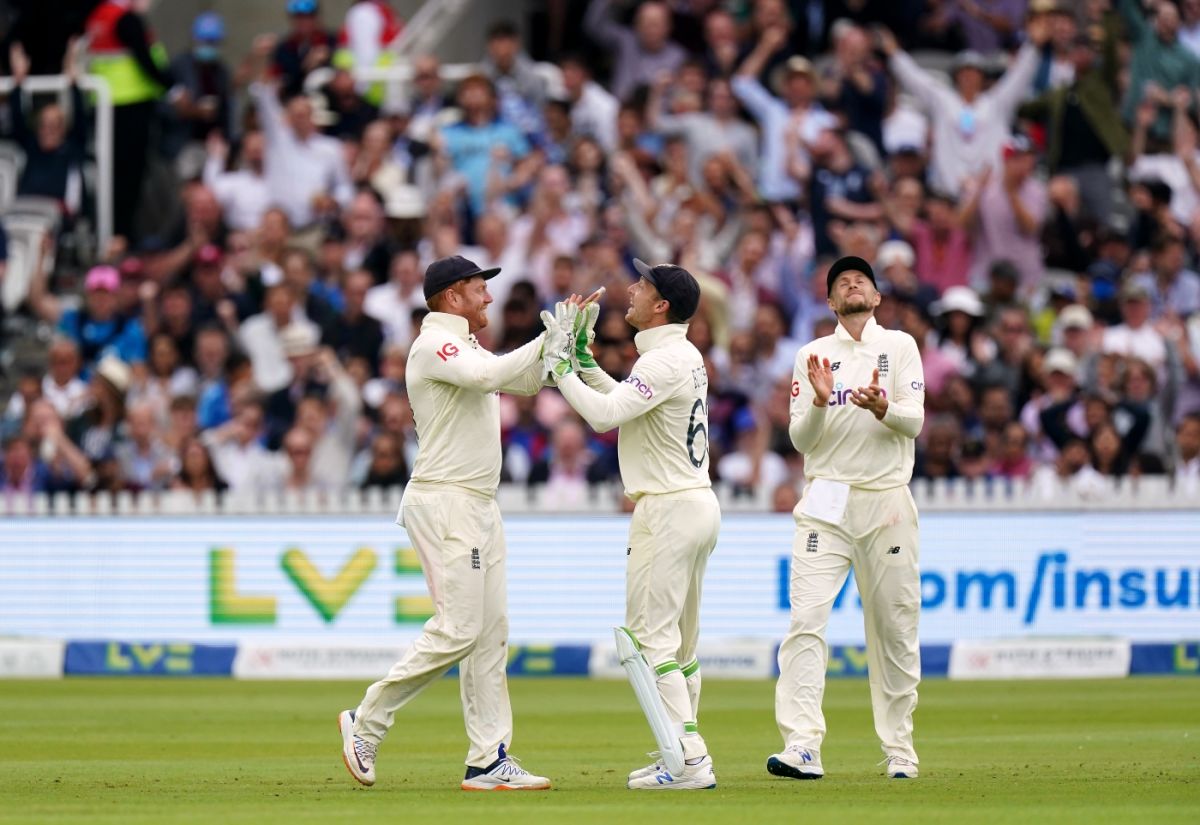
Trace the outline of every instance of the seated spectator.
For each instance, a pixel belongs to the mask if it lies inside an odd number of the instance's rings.
[[[216,492],[223,492],[229,487],[217,472],[207,449],[202,442],[196,439],[187,439],[179,446],[176,455],[177,472],[170,485],[172,490],[183,490],[197,494],[209,491]]]
[[[118,310],[117,294],[122,277],[114,267],[102,265],[89,270],[84,280],[85,295],[82,307],[65,309],[57,297],[47,293],[46,273],[35,274],[30,296],[31,304],[42,318],[56,324],[58,332],[75,343],[79,350],[85,372],[91,369],[101,357],[111,354],[128,363],[142,363],[146,356],[146,339],[140,319],[121,315]]]
[[[1033,474],[1031,491],[1041,500],[1050,500],[1063,492],[1071,492],[1083,498],[1094,497],[1103,493],[1108,487],[1102,474],[1092,466],[1088,442],[1080,438],[1072,438],[1065,442],[1053,463],[1040,465]]]
[[[1163,235],[1156,239],[1151,247],[1151,271],[1134,277],[1137,283],[1145,288],[1150,297],[1152,317],[1157,319],[1167,313],[1185,318],[1200,310],[1200,275],[1186,266],[1186,250],[1182,239],[1171,235]]]
[[[924,217],[912,222],[911,236],[916,262],[916,270],[919,280],[941,293],[954,286],[967,286],[972,265],[970,236],[961,226],[958,216],[958,196],[932,189],[926,201]]]
[[[370,448],[370,462],[367,469],[367,474],[359,486],[363,489],[374,487],[390,488],[404,485],[408,483],[410,472],[404,457],[402,444],[393,434],[381,432],[372,440]]]
[[[287,358],[283,334],[286,329],[292,329],[293,345],[300,346],[299,341],[312,339],[310,345],[319,339],[319,332],[297,304],[295,293],[290,286],[280,283],[267,289],[263,312],[247,319],[241,326],[239,332],[239,344],[249,357],[253,367],[255,385],[263,392],[272,393],[285,387],[292,382],[293,372]]]
[[[171,73],[182,93],[172,109],[173,117],[168,124],[167,155],[173,157],[189,147],[197,151],[214,132],[227,140],[233,138],[235,101],[232,76],[219,50],[225,38],[224,20],[215,12],[204,12],[196,17],[192,26],[192,47],[190,51],[179,55],[171,63]],[[195,171],[185,170],[185,178]]]
[[[204,431],[199,440],[208,451],[217,474],[229,485],[230,492],[236,494],[250,494],[258,491],[257,484],[256,468],[273,460],[273,455],[265,447],[266,437],[262,402],[245,392],[233,400],[233,417],[223,425]]]
[[[5,500],[6,507],[11,507],[11,499],[14,494],[30,495],[45,492],[48,485],[47,478],[48,472],[44,463],[35,455],[28,439],[20,435],[6,437],[3,444],[3,457],[0,463],[0,494]]]
[[[391,344],[407,347],[417,335],[411,323],[411,311],[426,306],[423,290],[423,273],[417,253],[413,250],[401,250],[392,257],[388,270],[388,278],[386,282],[370,288],[364,298],[363,311],[381,324],[386,340]]]
[[[71,339],[60,336],[51,341],[48,350],[48,368],[41,380],[41,395],[52,404],[59,416],[64,419],[70,419],[81,413],[86,403],[88,390],[86,382],[80,377],[81,361],[78,345]]]
[[[588,448],[586,435],[583,425],[573,417],[568,417],[557,424],[551,433],[549,446],[545,459],[533,465],[528,480],[529,485],[543,485],[540,504],[548,509],[562,509],[579,508],[589,501],[589,484],[593,479],[591,467],[595,457]]]
[[[130,366],[113,355],[106,355],[96,364],[89,381],[88,399],[84,408],[75,418],[68,420],[66,425],[72,441],[80,446],[88,460],[94,463],[112,456],[119,429],[125,418],[125,398],[131,384],[133,372]]]
[[[1152,132],[1162,139],[1170,134],[1170,115],[1166,93],[1180,87],[1191,90],[1200,85],[1200,61],[1179,39],[1180,18],[1178,6],[1172,2],[1161,2],[1153,5],[1153,20],[1149,22],[1138,0],[1117,0],[1116,5],[1125,23],[1132,42],[1132,58],[1130,62],[1130,74],[1122,107],[1122,114],[1126,122],[1131,122],[1140,103],[1147,99],[1163,107],[1152,124]]]
[[[19,436],[26,439],[36,460],[44,465],[44,481],[43,488],[45,492],[74,492],[89,487],[93,481],[93,463],[67,432],[63,420],[46,399],[36,399],[29,403],[24,424]]]
[[[501,20],[491,25],[487,31],[485,44],[486,54],[481,63],[482,73],[491,79],[498,92],[500,113],[504,119],[520,128],[529,137],[541,131],[540,113],[547,97],[546,79],[537,71],[531,59],[523,52],[518,30],[511,21]]]
[[[120,467],[120,475],[129,489],[136,491],[156,491],[166,489],[177,470],[174,454],[157,433],[158,426],[157,411],[149,402],[131,402],[126,413],[127,431],[125,437],[115,444],[114,453]]]

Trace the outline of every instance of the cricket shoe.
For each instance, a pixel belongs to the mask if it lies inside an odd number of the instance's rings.
[[[797,745],[790,745],[781,752],[773,755],[767,759],[767,770],[772,775],[802,780],[819,779],[825,775],[821,762],[819,749],[805,747]]]
[[[918,777],[919,773],[918,767],[916,763],[902,756],[890,756],[885,759],[887,777],[894,779],[914,779]]]
[[[343,741],[343,760],[350,774],[360,783],[366,786],[375,784],[375,762],[377,747],[376,745],[353,733],[355,717],[354,711],[347,710],[340,713],[338,717],[338,725]]]
[[[664,766],[654,772],[629,780],[626,786],[630,789],[655,790],[680,790],[711,789],[716,787],[716,779],[711,756],[705,755],[694,765],[685,763],[684,770],[680,775],[676,776]]]
[[[656,760],[646,767],[634,770],[628,776],[629,781],[641,778],[666,769],[660,754],[657,750],[646,754]]]
[[[498,791],[547,790],[551,788],[551,781],[547,778],[532,774],[520,767],[517,759],[507,754],[502,743],[499,748],[497,760],[486,768],[468,767],[461,788],[468,791]]]

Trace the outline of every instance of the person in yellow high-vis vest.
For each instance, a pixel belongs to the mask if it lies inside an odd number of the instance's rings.
[[[133,234],[135,218],[144,181],[151,130],[158,102],[171,86],[166,52],[146,24],[143,16],[151,5],[151,0],[105,0],[90,15],[86,25],[90,56],[89,73],[103,78],[108,84],[114,107],[114,134],[113,157],[114,187],[113,203],[115,232],[128,238]]]

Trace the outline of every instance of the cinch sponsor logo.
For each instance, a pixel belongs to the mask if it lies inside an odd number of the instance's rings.
[[[1147,609],[1200,610],[1200,568],[1176,567],[1128,567],[1110,570],[1100,566],[1075,567],[1066,551],[1040,552],[1031,569],[963,570],[952,573],[925,570],[920,577],[923,611],[963,611],[988,610],[1019,615],[1024,626],[1035,625],[1040,615],[1048,611],[1055,613],[1110,611],[1134,612]],[[789,611],[790,557],[780,557],[778,564],[778,609]],[[834,611],[842,610],[849,601],[861,610],[861,598],[847,599],[853,584],[849,576],[832,605]]]
[[[642,395],[647,399],[651,399],[654,393],[651,387],[645,383],[636,375],[631,375],[623,382],[631,385]]]
[[[846,387],[840,382],[836,384],[828,402],[828,406],[846,406],[849,402],[848,400],[854,391],[854,387]],[[881,395],[886,398],[887,394],[886,390],[881,388]]]

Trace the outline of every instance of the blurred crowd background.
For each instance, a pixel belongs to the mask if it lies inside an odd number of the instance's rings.
[[[925,360],[927,420],[918,444],[917,477],[1013,480],[1083,489],[1111,478],[1151,474],[1200,479],[1200,129],[1200,0],[649,0],[545,0],[526,18],[504,19],[504,3],[477,8],[493,18],[478,63],[452,80],[435,54],[398,58],[387,49],[407,22],[384,0],[362,0],[335,17],[316,0],[277,0],[278,24],[242,54],[225,47],[229,21],[209,12],[194,19],[191,49],[169,56],[154,35],[145,0],[77,4],[55,20],[36,4],[20,4],[4,43],[13,88],[0,118],[0,196],[54,200],[53,229],[18,257],[24,284],[1,322],[3,493],[91,490],[335,490],[404,484],[418,447],[405,382],[406,353],[426,311],[421,288],[425,265],[446,254],[501,268],[482,344],[503,353],[540,333],[539,312],[569,294],[608,287],[595,345],[598,363],[621,378],[637,357],[625,312],[633,258],[684,265],[702,282],[703,303],[689,330],[710,371],[710,458],[714,478],[781,511],[795,504],[804,469],[786,434],[794,358],[801,344],[833,331],[823,273],[843,253],[872,260],[884,295],[877,320],[914,336]],[[618,478],[614,434],[592,434],[551,388],[532,398],[502,398],[505,482],[547,487],[548,505],[584,502],[592,485]],[[29,75],[104,75],[115,91],[115,238],[95,245],[93,122],[88,95],[40,96],[21,91]],[[401,89],[354,77],[353,68],[404,63],[412,75]],[[14,279],[20,221],[4,220],[0,273]]]

